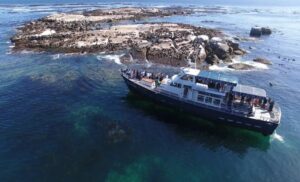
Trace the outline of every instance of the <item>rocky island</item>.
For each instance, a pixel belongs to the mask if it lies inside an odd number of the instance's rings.
[[[246,52],[240,48],[237,42],[225,36],[221,31],[202,27],[198,27],[186,24],[170,23],[146,23],[140,20],[145,18],[170,16],[175,15],[185,15],[193,13],[193,9],[179,8],[131,8],[100,9],[77,13],[79,12],[62,13],[50,15],[40,19],[32,21],[19,28],[17,32],[11,39],[14,44],[14,51],[26,50],[37,51],[45,51],[61,53],[98,53],[102,52],[109,53],[124,53],[120,60],[124,63],[139,62],[146,61],[174,66],[187,66],[192,65],[206,69],[208,65],[219,64],[220,62],[231,63],[233,58],[238,55],[244,55]]]

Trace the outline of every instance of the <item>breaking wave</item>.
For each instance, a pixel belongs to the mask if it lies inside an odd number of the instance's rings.
[[[116,64],[121,65],[122,65],[121,60],[120,62],[120,57],[123,55],[98,55],[97,58],[99,60],[103,60],[104,59],[114,61]]]
[[[280,142],[284,143],[284,139],[283,136],[280,135],[276,133],[276,130],[272,136],[271,134],[271,141],[276,140]]]
[[[261,70],[265,70],[270,68],[266,65],[261,63],[250,61],[243,61],[238,59],[234,59],[232,64],[238,63],[242,63],[250,66],[252,66],[256,69],[244,70],[240,70],[242,71],[246,71]],[[231,64],[220,63],[222,64],[210,66],[209,70],[222,71],[237,71],[227,66]]]

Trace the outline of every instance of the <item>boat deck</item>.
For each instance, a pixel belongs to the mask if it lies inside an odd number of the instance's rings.
[[[261,120],[270,122],[271,120],[271,116],[269,111],[265,109],[257,107],[254,107],[254,116],[249,117],[257,120]]]

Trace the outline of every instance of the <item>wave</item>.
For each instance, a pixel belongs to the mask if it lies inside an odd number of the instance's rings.
[[[256,69],[246,70],[237,70],[240,71],[246,71],[261,70],[265,70],[270,68],[265,64],[260,63],[251,61],[245,61],[238,59],[233,59],[233,62],[231,64],[242,63],[250,66],[252,66]],[[231,65],[229,64],[221,63],[218,65],[214,65],[210,66],[209,70],[222,71],[238,71],[228,67],[228,65]]]
[[[277,134],[276,130],[272,136],[271,134],[271,141],[276,140],[280,142],[284,143],[284,137],[278,134]]]
[[[122,65],[121,60],[120,62],[120,58],[122,55],[123,54],[119,55],[98,55],[97,58],[99,60],[103,60],[104,59],[114,61],[116,64],[121,65]]]

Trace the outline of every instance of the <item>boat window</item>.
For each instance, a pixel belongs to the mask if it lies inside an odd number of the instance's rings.
[[[218,104],[219,106],[221,102],[220,99],[214,99],[213,104],[218,106]]]
[[[205,99],[205,103],[212,103],[212,98],[210,97],[206,97]]]
[[[197,101],[204,102],[204,98],[206,97],[200,94],[199,93],[197,99],[199,100]]]
[[[174,82],[173,82],[169,85],[171,86],[179,88],[181,88],[181,84]]]
[[[198,77],[196,77],[196,83],[205,84],[206,84],[205,81]]]
[[[187,75],[187,74],[183,76],[180,78],[183,80],[193,81],[193,76],[191,75]]]

